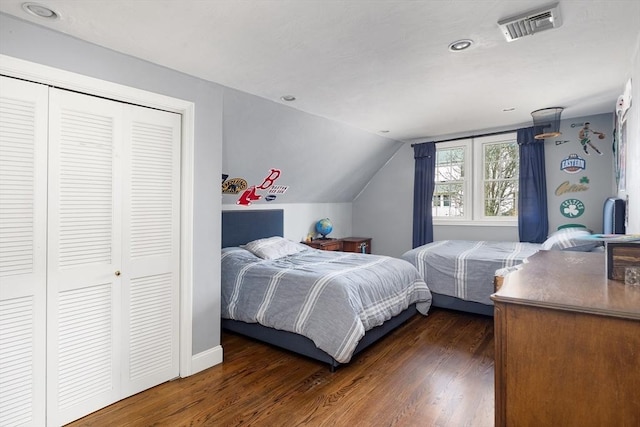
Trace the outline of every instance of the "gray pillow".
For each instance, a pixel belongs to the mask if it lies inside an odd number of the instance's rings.
[[[258,257],[266,260],[282,258],[308,249],[308,246],[288,240],[278,236],[273,237],[265,238],[252,241],[241,247],[249,251]]]
[[[601,244],[599,241],[591,240],[590,241],[591,231],[585,228],[574,228],[564,228],[552,233],[542,245],[541,249],[546,250],[553,250],[576,251],[588,252],[595,248]]]

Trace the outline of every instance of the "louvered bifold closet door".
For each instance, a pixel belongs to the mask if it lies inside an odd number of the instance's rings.
[[[47,418],[50,425],[61,425],[115,402],[120,398],[121,344],[121,279],[117,272],[121,269],[121,196],[122,177],[120,157],[122,156],[124,111],[120,103],[66,91],[51,89],[50,94],[48,260],[48,293]]]
[[[180,161],[181,115],[144,108],[128,106],[126,130],[128,143],[124,149],[123,240],[123,258],[122,273],[124,342],[126,347],[123,352],[126,356],[123,369],[123,389],[127,396],[179,376],[179,302],[180,218]]]
[[[178,376],[179,354],[180,166],[181,117],[175,114],[64,91],[52,89],[50,99],[48,325],[48,420],[51,425],[64,424],[119,400]]]
[[[20,425],[43,426],[45,419],[46,313],[46,252],[47,108],[48,87],[41,85],[0,76],[0,426],[13,426]]]

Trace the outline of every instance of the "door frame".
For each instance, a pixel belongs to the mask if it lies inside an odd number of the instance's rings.
[[[180,320],[179,335],[180,347],[179,351],[180,377],[192,375],[192,332],[193,258],[193,193],[195,103],[155,93],[47,66],[0,54],[0,74],[21,79],[102,97],[114,100],[177,113],[182,116],[180,188],[180,213],[181,217],[180,230]]]

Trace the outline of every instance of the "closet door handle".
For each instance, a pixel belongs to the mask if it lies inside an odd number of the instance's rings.
[[[118,270],[119,271],[115,271],[115,276],[120,276],[121,274],[122,273]]]

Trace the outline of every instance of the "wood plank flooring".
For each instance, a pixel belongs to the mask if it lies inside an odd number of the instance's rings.
[[[489,427],[494,425],[494,361],[493,318],[433,308],[428,316],[416,316],[355,358],[351,363],[331,373],[327,365],[230,333],[223,333],[224,362],[198,374],[163,384],[112,405],[75,422],[69,426],[390,426],[460,426]]]

